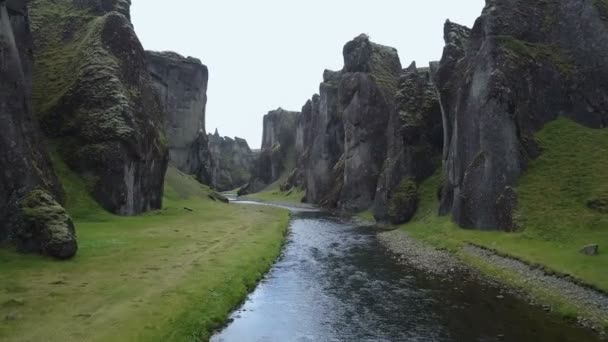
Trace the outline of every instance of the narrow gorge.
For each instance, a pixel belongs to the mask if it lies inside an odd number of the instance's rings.
[[[407,42],[407,51],[379,43],[401,41],[414,22],[377,19],[377,5],[309,4],[339,25],[301,39],[300,14],[290,7],[240,3],[218,14],[224,3],[203,5],[191,0],[179,5],[180,18],[164,13],[177,8],[136,0],[0,0],[0,341],[361,341],[601,341],[608,331],[608,257],[608,69],[608,0],[488,0],[473,25],[445,21],[432,61],[411,60],[430,47]],[[301,87],[305,62],[319,69],[312,88]],[[422,20],[436,19],[437,14],[415,0],[410,6]],[[332,45],[341,59],[329,69],[319,59]],[[355,35],[389,23],[396,41],[377,33]],[[420,30],[418,39],[431,41],[434,34]],[[298,40],[298,51],[289,51],[287,40]],[[333,38],[355,37],[344,45]],[[205,17],[192,23],[191,12]],[[221,19],[211,30],[204,24]],[[263,121],[250,128],[250,118]]]

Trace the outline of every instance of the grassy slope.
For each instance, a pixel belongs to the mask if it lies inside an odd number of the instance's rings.
[[[470,242],[489,247],[504,253],[512,255],[532,263],[542,264],[558,272],[570,274],[608,292],[608,272],[602,272],[608,265],[608,252],[595,257],[584,256],[578,252],[584,244],[595,243],[608,249],[608,215],[595,212],[585,206],[589,198],[608,196],[608,130],[592,130],[565,119],[560,119],[547,125],[537,136],[544,150],[540,158],[534,161],[520,181],[517,189],[520,201],[518,213],[522,231],[517,233],[485,232],[459,229],[447,217],[437,217],[436,189],[440,182],[438,174],[421,186],[421,208],[412,222],[404,227],[412,236],[439,246],[458,252],[463,243]],[[511,276],[481,264],[478,260],[472,262],[509,281],[518,282]]]
[[[288,219],[286,211],[265,207],[227,205],[206,198],[210,190],[174,169],[169,169],[165,190],[165,210],[138,217],[116,217],[101,211],[85,191],[83,182],[59,162],[58,169],[69,195],[68,208],[73,214],[77,225],[80,248],[78,256],[72,261],[62,263],[34,256],[24,256],[5,250],[0,250],[0,318],[0,341],[189,341],[197,338],[206,339],[210,331],[224,320],[229,312],[258,281],[279,254]],[[192,208],[195,212],[187,212],[183,207]],[[3,320],[9,315],[16,320]]]
[[[265,188],[259,192],[245,196],[243,196],[243,199],[251,199],[260,201],[264,202],[275,203],[290,203],[299,204],[305,195],[304,191],[296,188],[292,191],[282,192],[280,189],[280,185],[285,183],[287,180],[290,172],[284,172],[282,176],[276,181]],[[287,170],[293,170],[292,163],[287,167]]]

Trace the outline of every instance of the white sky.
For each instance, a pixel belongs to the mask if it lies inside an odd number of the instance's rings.
[[[133,0],[132,18],[136,31],[147,50],[168,50],[199,58],[208,66],[210,74],[206,123],[207,132],[213,133],[216,127],[223,136],[238,136],[246,139],[252,148],[260,148],[262,131],[262,118],[268,111],[279,107],[298,111],[313,94],[317,93],[324,69],[340,70],[343,64],[342,48],[346,42],[362,33],[368,34],[374,42],[398,48],[403,67],[407,67],[413,59],[420,66],[426,66],[431,61],[440,59],[443,48],[443,25],[446,19],[471,27],[484,6],[485,0],[310,0],[303,1],[285,0],[173,0],[169,1],[151,0]]]

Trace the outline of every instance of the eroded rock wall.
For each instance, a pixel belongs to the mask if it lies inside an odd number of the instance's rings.
[[[59,258],[70,258],[77,252],[76,238],[72,221],[58,202],[62,201],[63,191],[53,169],[45,141],[32,111],[31,87],[32,83],[32,43],[27,2],[23,1],[0,1],[0,122],[2,122],[0,140],[0,242],[8,240],[16,244],[19,249],[26,252],[37,252]],[[36,201],[40,197],[46,201]]]
[[[147,69],[144,51],[127,16],[128,1],[82,1],[60,0],[55,1],[33,0],[30,7],[34,40],[35,61],[34,76],[34,107],[46,134],[55,141],[62,156],[69,166],[86,180],[88,189],[96,200],[108,211],[123,215],[133,215],[162,207],[163,182],[168,160],[167,140],[164,133],[163,108],[154,89]]]
[[[209,150],[208,138],[205,129],[205,117],[207,100],[208,70],[197,58],[185,57],[173,52],[158,52],[146,51],[146,58],[154,87],[158,93],[166,115],[165,122],[165,132],[167,137],[170,159],[170,163],[186,174],[195,175],[200,182],[207,185],[213,185],[213,159]]]
[[[449,22],[445,26],[446,46],[437,77],[442,102],[446,142],[444,160],[446,183],[443,190],[441,212],[452,216],[459,225],[472,228],[513,230],[517,227],[513,215],[516,205],[515,182],[525,170],[529,160],[540,153],[532,135],[547,122],[559,116],[565,116],[592,128],[604,128],[608,123],[608,13],[605,1],[585,0],[524,1],[508,0],[488,0],[482,15],[471,30]]]
[[[221,137],[216,129],[215,134],[209,134],[208,138],[210,151],[214,161],[214,165],[212,177],[213,181],[213,187],[219,191],[226,191],[236,189],[246,184],[250,179],[256,156],[250,148],[246,140],[236,137],[234,139],[227,137]]]
[[[252,176],[248,184],[240,190],[240,194],[245,194],[257,192],[261,190],[266,186],[278,181],[282,176],[287,177],[289,172],[294,169],[296,161],[295,149],[296,137],[296,124],[298,120],[299,112],[288,111],[281,108],[269,112],[263,119],[263,134],[261,150],[254,164],[252,172]]]
[[[408,68],[402,71],[396,96],[396,110],[391,113],[387,130],[387,155],[378,184],[376,191],[373,210],[376,220],[385,223],[401,224],[410,220],[417,210],[417,201],[413,201],[410,205],[398,205],[394,203],[400,195],[401,189],[410,189],[432,175],[441,165],[441,154],[443,146],[443,139],[442,114],[437,90],[432,80],[437,64],[432,62],[430,68],[418,68],[413,62]],[[414,185],[404,186],[398,185],[409,183]]]

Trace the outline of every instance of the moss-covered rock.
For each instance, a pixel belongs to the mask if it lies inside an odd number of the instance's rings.
[[[161,207],[163,179],[167,165],[167,149],[163,123],[163,110],[152,86],[146,65],[144,51],[127,16],[129,1],[61,0],[53,1],[35,0],[31,4],[31,16],[35,47],[34,85],[33,94],[35,111],[47,135],[58,141],[63,158],[71,168],[87,178],[93,197],[106,209],[116,214],[131,215]]]
[[[64,209],[51,195],[44,191],[40,190],[34,190],[27,195],[21,202],[21,209],[23,217],[23,225],[16,233],[15,237],[18,243],[19,249],[25,252],[35,252],[61,259],[68,259],[74,256],[78,250],[74,225],[71,218]]]
[[[418,187],[414,179],[408,178],[401,181],[399,184],[394,190],[389,201],[389,209],[388,207],[390,222],[393,224],[402,224],[410,221],[415,214],[419,203]]]

